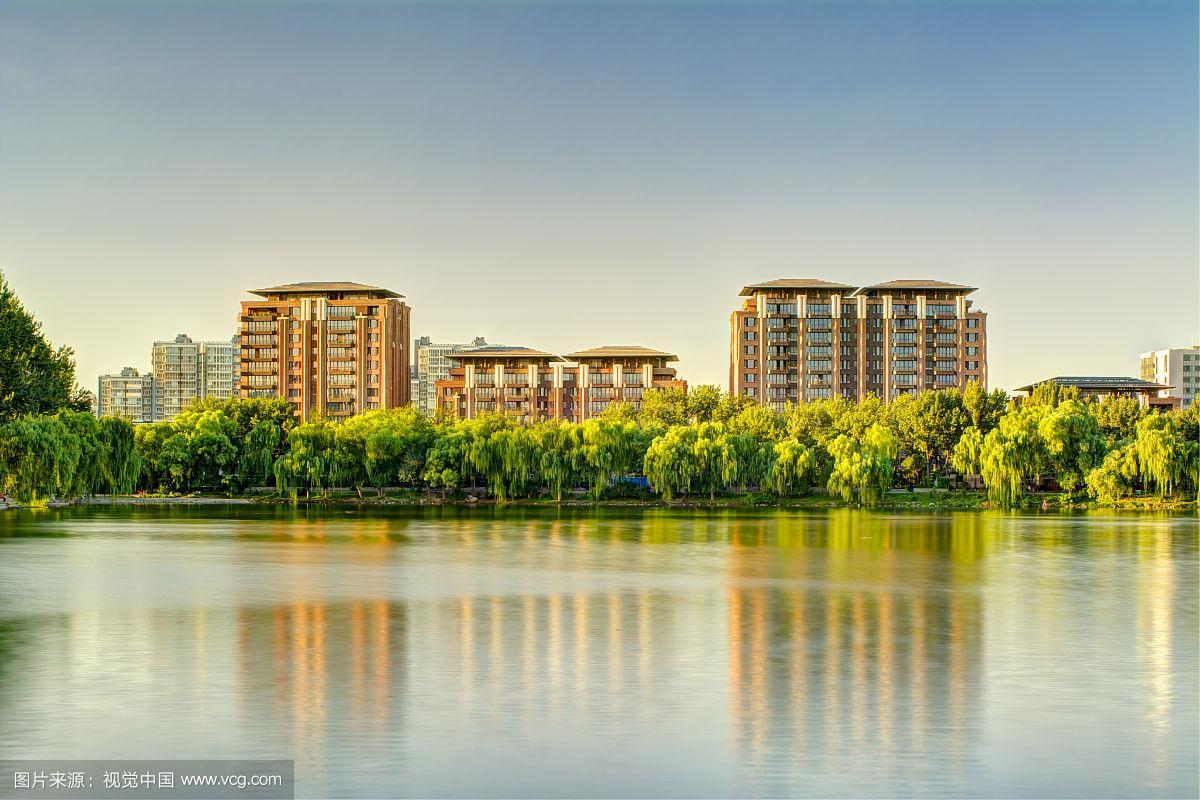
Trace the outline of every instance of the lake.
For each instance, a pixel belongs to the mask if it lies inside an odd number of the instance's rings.
[[[6,758],[295,758],[298,796],[1197,796],[1200,771],[1197,518],[1166,515],[893,514],[853,511],[480,508],[372,509],[218,506],[67,509],[0,513],[0,753]]]

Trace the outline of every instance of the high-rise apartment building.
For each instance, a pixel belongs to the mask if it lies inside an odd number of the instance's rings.
[[[673,354],[637,346],[608,346],[572,353],[564,357],[528,348],[496,346],[463,351],[450,356],[457,364],[451,368],[449,377],[436,382],[438,406],[456,418],[471,419],[482,413],[502,411],[523,423],[549,419],[560,419],[578,422],[597,416],[615,403],[628,403],[639,409],[644,391],[650,388],[676,388],[686,391],[687,385],[668,364],[678,359]]]
[[[239,348],[236,336],[226,341],[194,341],[185,334],[178,334],[173,341],[157,341],[152,344],[151,361],[155,385],[155,401],[154,420],[161,421],[173,419],[186,405],[196,400],[210,398],[226,399],[235,396],[238,371],[237,355]]]
[[[429,415],[435,413],[437,405],[436,382],[448,377],[451,366],[450,354],[487,346],[486,340],[481,337],[475,337],[470,344],[452,343],[435,343],[426,335],[415,340],[413,344],[414,361],[413,378],[413,392],[415,405],[423,413]]]
[[[152,346],[151,357],[151,370],[155,380],[156,389],[154,420],[172,420],[185,405],[199,397],[199,347],[188,335],[180,333],[171,341],[155,341]]]
[[[897,280],[869,286],[857,286],[816,279],[779,279],[742,288],[743,305],[731,313],[730,391],[780,410],[787,404],[837,396],[858,400],[872,393],[886,401],[924,389],[960,388],[973,379],[986,387],[986,313],[975,309],[968,297],[976,288],[934,280]]]
[[[118,375],[99,375],[96,399],[97,406],[96,411],[99,416],[119,416],[127,419],[134,423],[145,423],[154,421],[155,407],[155,381],[151,375],[141,375],[138,370],[132,367],[124,367]]]
[[[1200,344],[1184,348],[1172,348],[1142,353],[1139,362],[1141,379],[1171,387],[1159,391],[1158,397],[1179,397],[1181,407],[1186,408],[1191,405],[1200,389]]]
[[[398,294],[386,289],[349,282],[304,282],[251,291],[263,299],[241,302],[241,397],[284,397],[292,404],[297,414],[306,419],[317,413],[339,420],[367,410],[404,406],[410,402],[410,310]]]
[[[214,398],[227,399],[237,396],[240,371],[240,336],[236,334],[226,342],[216,341],[199,342],[198,362],[199,370],[198,384],[201,398]]]

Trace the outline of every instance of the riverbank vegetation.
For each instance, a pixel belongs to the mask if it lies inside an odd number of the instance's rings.
[[[348,489],[358,498],[382,493],[383,487],[406,487],[426,497],[488,496],[499,501],[621,498],[728,502],[731,497],[789,499],[827,496],[851,505],[923,505],[936,502],[928,495],[900,503],[892,488],[963,486],[962,475],[980,475],[989,505],[1006,509],[1030,503],[1029,490],[1051,488],[1062,493],[1053,503],[1115,505],[1132,496],[1161,498],[1159,504],[1177,507],[1196,498],[1200,452],[1197,410],[1151,414],[1132,400],[1084,403],[1074,391],[1047,384],[1020,405],[1010,405],[1001,391],[985,392],[973,383],[964,391],[925,392],[884,404],[872,397],[859,404],[837,399],[799,404],[779,413],[702,385],[687,395],[675,390],[648,391],[641,412],[622,404],[583,424],[554,421],[520,426],[498,413],[467,421],[430,420],[412,408],[372,411],[340,423],[320,418],[298,424],[285,401],[270,399],[205,401],[191,405],[173,421],[138,426],[67,409],[52,415],[26,415],[0,425],[0,484],[9,496],[23,503],[101,493],[209,491],[238,495],[260,486],[292,498],[326,496],[331,489]],[[939,505],[978,507],[978,494],[951,501],[945,494]]]

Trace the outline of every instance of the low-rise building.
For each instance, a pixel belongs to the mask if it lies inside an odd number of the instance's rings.
[[[637,346],[606,346],[569,354],[565,357],[530,348],[493,346],[463,351],[449,356],[455,363],[447,377],[435,383],[439,410],[461,419],[471,419],[481,414],[500,410],[524,423],[553,419],[580,422],[598,415],[616,403],[628,403],[639,409],[645,390],[653,388],[675,388],[686,391],[687,384],[668,363],[678,360],[674,354]]]
[[[564,393],[576,406],[578,413],[575,417],[562,417],[579,421],[589,419],[602,413],[615,403],[628,403],[640,410],[644,392],[648,389],[676,388],[686,392],[688,383],[678,377],[675,369],[668,364],[679,360],[676,355],[639,346],[603,346],[564,355],[575,365],[564,370],[564,374],[573,374],[574,393]]]
[[[124,367],[119,374],[99,375],[96,399],[97,412],[99,416],[120,416],[134,423],[147,423],[155,420],[155,381],[152,375],[141,375],[138,370],[132,367]]]
[[[1153,407],[1177,407],[1178,403],[1167,403],[1157,402],[1159,393],[1170,388],[1163,384],[1130,377],[1098,376],[1058,376],[1017,388],[1016,392],[1024,393],[1027,398],[1038,386],[1048,383],[1054,383],[1062,387],[1070,387],[1079,389],[1081,398],[1100,402],[1113,398],[1136,398],[1141,405]]]
[[[1185,348],[1171,348],[1142,353],[1139,360],[1140,376],[1142,380],[1168,385],[1172,388],[1159,391],[1159,397],[1178,397],[1181,408],[1188,408],[1194,401],[1200,390],[1200,344]]]

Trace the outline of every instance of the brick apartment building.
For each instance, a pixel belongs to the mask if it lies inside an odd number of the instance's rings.
[[[560,419],[578,422],[597,416],[615,403],[629,403],[639,409],[645,390],[651,388],[677,388],[686,391],[687,385],[668,364],[679,359],[673,354],[638,346],[607,346],[571,353],[563,356],[523,347],[483,347],[452,354],[450,358],[456,362],[448,378],[436,382],[438,407],[458,418],[471,419],[482,413],[501,411],[525,423],[548,419]]]
[[[410,309],[395,291],[348,282],[306,282],[253,290],[262,300],[242,301],[240,314],[241,354],[239,396],[244,397],[285,397],[302,419],[319,413],[333,419],[342,419],[367,410],[404,406],[410,402]]]
[[[975,309],[968,297],[976,288],[934,280],[898,280],[867,286],[841,284],[818,279],[779,279],[742,288],[743,303],[730,316],[729,391],[781,410],[787,404],[838,396],[859,400],[872,393],[885,401],[924,389],[961,388],[972,379],[987,387],[986,313]]]

